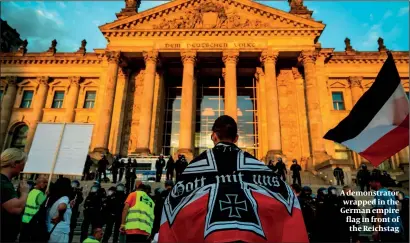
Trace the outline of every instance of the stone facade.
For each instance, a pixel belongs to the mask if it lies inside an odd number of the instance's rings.
[[[387,56],[382,39],[378,51],[363,52],[354,50],[350,44],[350,40],[346,39],[346,51],[338,52],[331,48],[322,48],[318,40],[325,26],[322,22],[311,19],[312,12],[307,9],[300,0],[290,1],[291,9],[289,13],[262,5],[250,0],[187,0],[183,1],[172,1],[138,14],[139,1],[128,1],[116,21],[99,27],[109,43],[105,49],[96,49],[92,52],[86,52],[86,40],[82,42],[78,51],[73,53],[61,53],[56,51],[57,41],[53,41],[49,49],[42,53],[31,53],[24,50],[11,53],[1,53],[1,90],[3,95],[1,121],[0,142],[3,149],[11,146],[16,127],[24,124],[29,127],[25,149],[29,150],[37,122],[63,122],[94,123],[94,129],[90,152],[120,154],[124,156],[131,154],[161,154],[164,136],[164,116],[167,78],[178,76],[182,81],[181,116],[187,118],[180,122],[179,152],[192,158],[194,149],[196,87],[198,75],[214,75],[223,78],[225,86],[225,113],[237,119],[237,80],[244,76],[256,79],[257,95],[258,158],[270,159],[276,156],[300,160],[305,168],[313,170],[345,163],[351,167],[358,167],[364,160],[354,153],[348,158],[338,158],[339,151],[333,142],[324,140],[323,135],[345,117],[363,93],[370,87]],[[405,89],[409,92],[409,58],[407,52],[392,52]],[[401,163],[408,163],[408,147],[392,158],[392,167],[396,168]],[[341,92],[344,109],[334,109],[331,92]],[[26,107],[22,104],[25,91],[33,91],[32,104]],[[63,106],[55,107],[56,92],[64,92]],[[251,65],[245,67],[240,63],[244,60],[250,60]],[[209,68],[209,59],[216,65]]]

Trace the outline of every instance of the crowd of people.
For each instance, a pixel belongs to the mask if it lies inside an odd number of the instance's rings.
[[[293,183],[290,187],[286,184],[287,168],[281,157],[275,164],[269,160],[268,167],[234,145],[238,139],[236,123],[230,116],[222,116],[215,121],[211,138],[216,147],[203,153],[189,163],[183,155],[178,156],[178,160],[174,162],[171,156],[166,163],[163,155],[159,156],[155,164],[157,182],[161,181],[162,173],[166,170],[166,180],[163,187],[152,190],[150,184],[137,180],[136,173],[138,162],[129,158],[126,164],[123,158],[115,158],[110,166],[105,155],[99,161],[94,183],[88,192],[83,192],[80,181],[72,180],[61,175],[54,183],[48,183],[48,178],[42,175],[38,176],[32,189],[22,179],[17,189],[13,186],[12,178],[17,177],[23,169],[27,157],[25,153],[15,148],[6,149],[1,155],[1,242],[42,242],[63,243],[74,242],[74,233],[81,210],[84,218],[81,227],[80,243],[108,242],[112,236],[113,242],[202,242],[206,241],[235,242],[257,242],[263,240],[271,242],[364,242],[368,239],[361,238],[358,231],[351,230],[351,226],[356,223],[348,221],[346,217],[361,218],[371,215],[345,214],[341,212],[342,207],[355,209],[355,204],[344,205],[343,200],[356,200],[348,194],[352,189],[348,186],[343,186],[343,193],[339,195],[335,187],[320,188],[315,196],[310,187],[302,186],[301,175],[302,167],[293,159],[291,168]],[[401,218],[398,222],[383,220],[374,224],[381,226],[388,226],[401,228],[398,232],[372,232],[374,241],[395,242],[408,241],[409,200],[401,191],[395,199],[388,196],[376,197],[377,201],[399,200],[400,215],[393,213],[372,215],[378,218]],[[390,182],[385,174],[377,170],[369,171],[363,166],[356,177],[362,190],[371,188],[376,191],[385,191]],[[90,171],[93,163],[90,157],[86,159],[83,180],[91,180]],[[106,169],[111,169],[114,185],[105,190],[101,185],[107,181]],[[339,184],[344,185],[343,170],[336,168],[334,174]],[[386,203],[374,206],[379,208],[396,207]],[[210,201],[201,199],[204,195],[208,195]],[[120,183],[125,174],[126,184]],[[173,180],[174,171],[176,176],[175,184]]]

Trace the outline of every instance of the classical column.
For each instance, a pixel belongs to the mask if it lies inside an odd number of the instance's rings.
[[[316,77],[315,66],[316,52],[312,51],[302,51],[299,58],[302,63],[304,67],[304,71],[306,92],[308,120],[310,137],[310,142],[312,150],[312,154],[315,160],[315,163],[320,163],[330,158],[325,151],[325,146],[323,136],[322,120],[320,106],[319,95]]]
[[[224,90],[225,98],[225,115],[231,116],[237,122],[237,87],[236,66],[238,61],[239,55],[239,51],[233,50],[223,51],[223,61],[225,65],[225,92]]]
[[[126,105],[127,91],[128,89],[130,69],[126,68],[119,68],[117,80],[116,92],[115,96],[113,112],[111,126],[110,132],[111,130],[109,145],[109,149],[112,154],[119,154],[121,145],[122,132],[124,121],[125,114],[127,113]]]
[[[17,90],[17,77],[15,76],[7,76],[6,78],[6,82],[7,84],[5,92],[1,102],[0,121],[0,151],[3,147],[4,143],[6,137],[7,131],[11,116],[13,107],[15,101]]]
[[[266,82],[265,73],[264,73],[262,68],[258,67],[256,69],[255,77],[257,78],[259,85],[259,91],[258,93],[260,97],[259,96],[258,103],[258,118],[260,121],[260,129],[261,133],[259,141],[259,149],[261,149],[261,155],[264,157],[268,151],[267,149],[268,145],[267,126],[267,122],[266,101]]]
[[[113,52],[106,52],[106,56],[108,65],[104,79],[103,89],[103,93],[98,94],[102,96],[101,107],[99,107],[99,113],[97,121],[98,123],[97,127],[97,131],[95,140],[96,142],[94,151],[99,152],[108,152],[108,144],[110,132],[113,109],[115,94],[118,72],[121,60],[121,52],[111,51]]]
[[[70,123],[74,122],[75,120],[75,111],[78,99],[79,93],[79,87],[80,87],[79,83],[81,79],[81,77],[75,76],[73,77],[69,77],[69,82],[70,82],[66,100],[65,105],[66,112],[65,113],[65,122]]]
[[[305,91],[303,78],[298,69],[295,66],[292,70],[296,88],[295,91],[297,99],[297,111],[299,127],[300,149],[301,157],[305,159],[305,162],[310,156],[310,148],[309,137],[307,116]],[[312,160],[307,160],[308,164],[303,165],[305,171],[307,165],[310,169]]]
[[[151,121],[152,117],[154,96],[154,91],[156,71],[156,66],[158,59],[158,51],[150,51],[148,52],[144,51],[143,53],[145,64],[144,83],[142,99],[144,104],[141,107],[139,126],[139,135],[137,139],[137,144],[136,153],[147,154],[149,153],[149,146],[151,126]]]
[[[362,77],[349,77],[349,81],[352,95],[352,106],[354,106],[358,100],[359,100],[363,93],[362,86]]]
[[[196,89],[196,85],[194,77],[194,68],[196,60],[196,51],[181,51],[181,56],[184,68],[183,73],[182,87],[180,121],[180,131],[179,148],[178,153],[192,154],[193,144],[193,139],[192,133],[195,133],[194,128],[192,120],[194,113],[195,102],[194,91]]]
[[[276,63],[279,53],[276,51],[266,50],[261,53],[261,61],[264,66],[265,75],[266,101],[267,126],[268,148],[267,157],[270,159],[274,157],[274,155],[282,155],[281,139],[279,109],[279,102],[277,82],[276,75]]]
[[[42,121],[43,111],[47,98],[48,91],[49,87],[48,83],[49,79],[49,77],[38,77],[37,79],[38,85],[37,90],[34,101],[32,104],[32,117],[31,115],[29,130],[27,136],[27,142],[25,147],[25,151],[29,153],[34,136],[37,125],[37,123]]]

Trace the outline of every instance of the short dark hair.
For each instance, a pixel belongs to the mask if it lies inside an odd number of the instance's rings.
[[[237,124],[235,120],[231,117],[227,115],[222,115],[216,119],[212,127],[212,131],[217,135],[220,140],[226,140],[226,139],[234,141],[237,135]]]
[[[291,186],[293,190],[297,193],[300,193],[302,190],[301,186],[298,184],[292,184]]]

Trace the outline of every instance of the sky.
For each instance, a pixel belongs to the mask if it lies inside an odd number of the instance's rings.
[[[78,50],[83,39],[87,39],[87,50],[90,51],[95,48],[105,48],[107,43],[97,26],[117,20],[115,15],[125,6],[125,1],[11,1],[1,2],[1,18],[6,21],[19,32],[22,39],[28,39],[28,52],[42,52],[47,50],[52,40],[56,39],[58,43],[57,48],[58,52],[72,52]],[[387,48],[396,51],[409,51],[409,2],[403,1],[398,2],[376,1],[305,1],[305,6],[314,11],[313,19],[323,21],[326,27],[319,40],[324,48],[333,48],[337,51],[344,51],[344,39],[349,36],[353,48],[359,51],[377,51],[377,38],[382,37]],[[288,1],[260,1],[264,4],[285,11],[289,11]],[[167,1],[143,1],[139,10],[142,11],[164,3]]]

